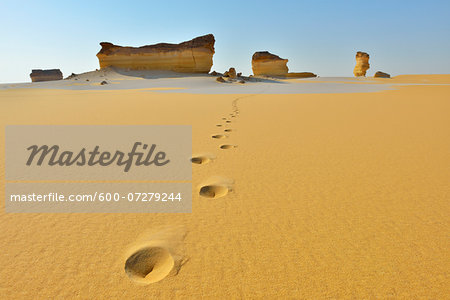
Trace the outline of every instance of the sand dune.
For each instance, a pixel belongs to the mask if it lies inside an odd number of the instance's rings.
[[[83,75],[77,81],[73,80],[0,86],[0,117],[2,125],[15,124],[190,124],[193,131],[193,206],[191,214],[5,214],[2,210],[0,218],[0,238],[3,242],[0,294],[17,299],[93,298],[106,299],[191,298],[196,299],[243,298],[326,299],[445,299],[449,296],[450,244],[450,154],[450,75],[398,76],[392,79],[316,79],[250,83],[238,86],[216,83],[214,77],[201,76],[148,79],[101,71]],[[93,85],[106,77],[117,84]],[[1,169],[4,180],[4,148],[2,144]],[[81,80],[85,85],[74,85]]]

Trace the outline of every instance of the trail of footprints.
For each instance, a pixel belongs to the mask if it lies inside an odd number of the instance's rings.
[[[217,178],[212,179],[206,184],[202,186],[199,191],[199,195],[203,197],[208,198],[214,199],[222,197],[226,195],[232,191],[232,187],[233,181],[228,179],[222,178]],[[235,130],[231,128],[227,128],[234,122],[230,119],[239,117],[239,110],[237,106],[237,102],[239,98],[233,100],[232,105],[232,113],[229,114],[229,117],[223,117],[220,124],[216,124],[216,127],[227,127],[223,131],[223,133],[218,133],[211,136],[212,139],[217,140],[223,140],[229,138],[230,134]],[[216,158],[211,155],[199,155],[191,158],[191,162],[195,164],[206,164],[210,162]],[[224,143],[217,146],[221,150],[229,150],[237,148],[237,145]]]
[[[172,239],[166,236],[164,231],[162,236],[153,237],[137,248],[132,248],[124,263],[124,268],[125,272],[132,281],[140,285],[146,285],[157,282],[163,279],[175,270],[176,275],[181,267],[186,261],[177,256],[172,253],[171,248],[165,244]],[[215,199],[225,196],[233,190],[233,181],[225,178],[213,177],[199,189],[199,195],[206,198]],[[218,127],[225,127],[222,133],[218,133],[211,136],[212,140],[223,140],[228,138],[235,130],[229,127],[233,122],[229,119],[238,117],[239,113],[237,102],[238,98],[232,102],[233,112],[229,114],[228,118],[222,118],[222,123],[215,125]],[[191,158],[192,164],[207,164],[216,158],[213,154],[202,154]],[[226,144],[217,145],[221,152],[236,148],[238,145]]]

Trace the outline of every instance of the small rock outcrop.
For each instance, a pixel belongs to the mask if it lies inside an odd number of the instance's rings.
[[[226,77],[228,77],[232,79],[235,79],[237,76],[235,68],[231,67],[230,69],[229,67],[229,70],[225,72],[223,76]]]
[[[237,83],[242,84],[252,81],[251,77],[242,76],[242,72],[237,73],[235,68],[231,67],[230,67],[228,71],[216,78],[216,81],[222,83],[233,84]],[[215,74],[219,74],[221,73],[217,73]]]
[[[209,73],[209,75],[216,76],[223,76],[223,74],[215,71],[211,71],[213,72]]]
[[[308,78],[317,77],[317,75],[313,73],[309,72],[291,72],[287,74],[286,73],[286,77],[291,78]]]
[[[369,54],[367,53],[358,51],[356,54],[356,65],[353,72],[354,76],[359,77],[364,76],[366,75],[366,71],[370,68],[369,59]]]
[[[188,41],[177,44],[162,43],[134,48],[136,47],[124,47],[105,42],[100,43],[102,48],[97,55],[101,69],[112,67],[134,70],[163,70],[187,73],[209,73],[213,63],[213,55],[215,52],[214,48],[215,40],[213,34],[208,34]]]
[[[374,78],[391,78],[390,74],[379,71],[378,71],[374,74]]]
[[[50,69],[46,70],[38,69],[34,69],[30,75],[32,82],[51,81],[57,80],[61,80],[63,79],[63,75],[60,69]]]
[[[72,74],[65,78],[65,80],[67,80],[74,79],[78,77],[78,74],[72,73]]]
[[[317,75],[313,73],[308,72],[294,73],[289,73],[289,70],[287,66],[288,59],[284,59],[267,51],[261,51],[259,52],[255,52],[252,57],[252,68],[254,76],[268,76],[277,77],[300,78],[317,77]]]

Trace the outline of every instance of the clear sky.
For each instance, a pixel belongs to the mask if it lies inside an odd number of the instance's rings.
[[[414,1],[391,0],[387,1],[321,1],[317,0],[297,1],[128,1],[61,1],[38,1],[0,0],[0,83],[30,81],[29,74],[32,69],[60,68],[65,76],[93,70],[99,67],[96,54],[100,49],[99,42],[107,41],[120,45],[139,46],[162,42],[178,43],[204,34],[213,33],[216,40],[213,70],[222,72],[232,66],[245,74],[251,74],[251,56],[256,51],[267,50],[289,60],[288,65],[290,71],[311,71],[321,76],[351,76],[355,62],[354,55],[357,50],[369,52],[371,68],[368,72],[369,77],[379,70],[395,75],[404,74],[427,74],[450,73],[450,0]]]

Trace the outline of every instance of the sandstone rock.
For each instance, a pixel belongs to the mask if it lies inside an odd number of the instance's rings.
[[[356,65],[353,72],[356,77],[364,76],[366,75],[366,71],[370,68],[369,59],[369,54],[366,54],[368,53],[358,51],[356,55]]]
[[[217,77],[216,80],[218,82],[223,83],[227,82],[222,78],[224,77]]]
[[[211,71],[213,72],[209,73],[209,75],[216,76],[223,76],[223,74],[215,71]]]
[[[62,80],[63,76],[62,72],[58,69],[52,69],[46,70],[38,69],[34,69],[30,75],[32,82],[49,81],[58,80]]]
[[[177,72],[194,73],[208,73],[213,63],[214,46],[215,40],[213,35],[209,34],[178,44],[159,43],[159,44],[143,46],[138,48],[117,46],[111,43],[105,42],[100,43],[102,48],[97,55],[101,69],[109,67],[114,67],[132,70],[165,70]]]
[[[391,78],[390,75],[390,74],[379,71],[378,71],[374,74],[374,78]]]
[[[288,69],[287,65],[288,59],[283,59],[278,56],[271,53],[267,51],[262,51],[260,52],[255,52],[252,57],[252,68],[254,76],[261,76],[259,75],[268,76],[283,76],[288,73]]]
[[[300,78],[317,77],[317,75],[313,73],[308,72],[294,73],[288,73],[289,70],[287,66],[288,59],[283,59],[278,56],[266,51],[261,52],[255,52],[252,58],[252,64],[253,74],[256,76],[268,76],[279,77],[296,78]]]
[[[103,81],[99,84],[101,85],[105,85],[109,83],[105,81],[104,81]]]
[[[286,73],[286,77],[291,78],[308,78],[317,77],[317,75],[313,73],[309,72],[291,72],[287,74]]]
[[[237,72],[237,77],[241,77],[242,75],[242,73],[240,71],[238,74]]]
[[[232,67],[231,66],[227,72],[225,72],[228,76],[229,77],[233,79],[236,78],[236,72],[235,68]]]

